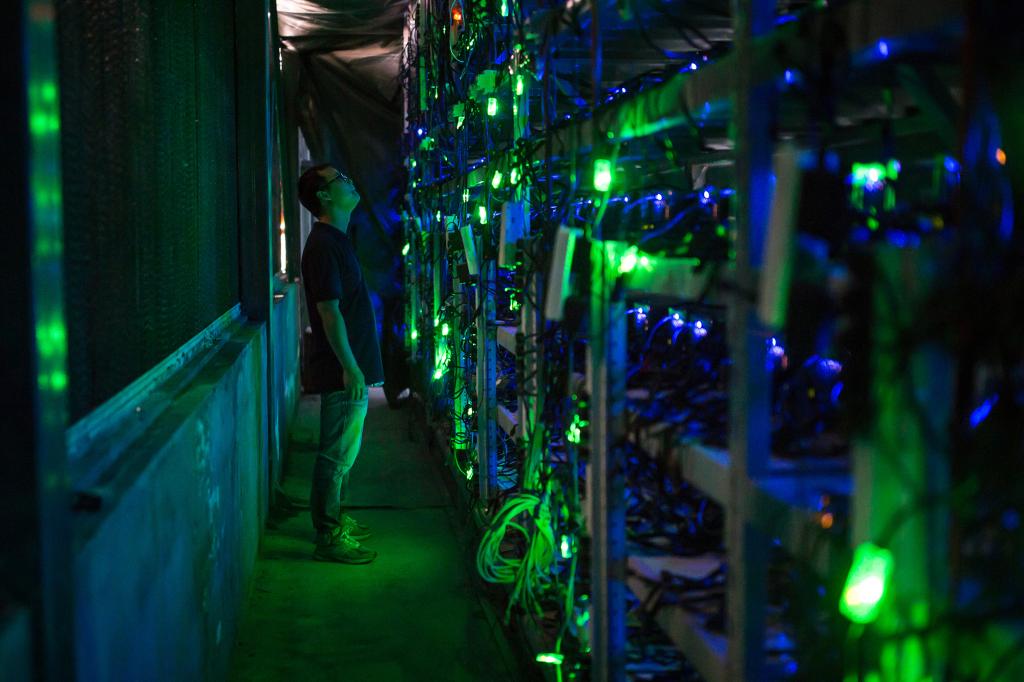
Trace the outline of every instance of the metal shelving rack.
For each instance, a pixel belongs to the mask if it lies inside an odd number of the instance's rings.
[[[770,210],[776,83],[791,63],[806,55],[807,39],[801,31],[824,17],[844,27],[851,55],[869,54],[885,41],[887,56],[916,43],[924,35],[955,41],[965,8],[960,0],[939,0],[927,3],[882,3],[857,0],[808,10],[807,19],[776,26],[774,0],[733,1],[733,50],[722,58],[596,110],[591,117],[539,133],[546,144],[537,146],[532,163],[543,164],[545,149],[564,150],[579,142],[578,154],[692,124],[692,112],[730,112],[732,134],[726,148],[695,153],[693,158],[734,163],[736,196],[736,261],[729,275],[732,293],[720,294],[728,307],[731,357],[728,449],[667,441],[657,428],[646,428],[637,446],[668,455],[678,472],[726,510],[727,630],[724,635],[711,632],[699,617],[677,606],[659,608],[654,619],[706,680],[763,680],[772,675],[765,658],[767,569],[772,541],[794,554],[804,556],[819,575],[836,575],[848,562],[848,554],[827,541],[814,504],[821,490],[850,494],[854,533],[845,546],[876,536],[880,523],[870,515],[879,488],[892,488],[894,475],[870,442],[854,446],[854,473],[832,466],[797,470],[771,457],[769,416],[771,384],[764,362],[765,341],[774,332],[759,319],[754,302],[765,251]],[[658,569],[649,557],[627,556],[622,449],[625,431],[625,291],[694,297],[706,284],[686,262],[665,262],[652,274],[634,272],[617,288],[617,273],[610,272],[601,233],[591,241],[590,318],[604,322],[590,331],[587,383],[591,406],[590,457],[587,518],[591,540],[591,680],[625,680],[626,590],[647,603],[652,587],[634,575]],[[538,300],[543,282],[533,282],[517,328],[494,323],[493,287],[478,289],[476,385],[479,400],[477,450],[479,497],[485,506],[496,486],[494,428],[522,439],[535,406],[522,396],[516,413],[497,404],[494,393],[494,359],[496,347],[522,353],[522,340],[535,334],[542,320],[527,300]],[[514,151],[513,145],[492,151],[488,159],[459,178],[433,177],[434,185],[446,191],[483,185]],[[895,550],[904,558],[925,542],[943,542],[923,523],[914,525],[914,550]],[[934,585],[939,578],[917,565],[905,581]],[[409,222],[409,243],[420,244],[419,225],[432,219],[427,214]],[[408,345],[413,357],[430,356],[422,338]],[[591,1],[588,8],[595,26],[607,4]],[[519,101],[521,121],[528,120],[529,89]],[[484,281],[494,283],[494,261],[485,265]],[[439,308],[439,283],[435,271],[433,312]],[[410,297],[410,325],[422,299]],[[914,462],[924,479],[926,462]],[[530,128],[519,123],[517,140]],[[423,26],[423,3],[415,3]],[[526,376],[535,376],[536,364],[528,366]],[[440,254],[434,233],[435,263]],[[529,385],[520,395],[536,393]],[[605,129],[611,141],[599,139]]]

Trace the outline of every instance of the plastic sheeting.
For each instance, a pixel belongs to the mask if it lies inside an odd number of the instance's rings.
[[[386,299],[399,295],[401,285],[398,228],[398,210],[402,178],[401,156],[402,104],[399,74],[406,0],[367,1],[363,0],[277,0],[278,28],[284,51],[284,98],[289,120],[299,124],[315,161],[332,163],[352,178],[363,199],[352,219],[351,233],[370,288]]]

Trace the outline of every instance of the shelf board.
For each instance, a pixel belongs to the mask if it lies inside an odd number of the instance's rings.
[[[669,460],[669,466],[677,470],[680,476],[700,489],[707,495],[725,507],[729,507],[730,485],[730,472],[729,455],[725,450],[692,442],[682,443],[666,443],[665,433],[670,431],[670,424],[658,424],[643,431],[638,445],[650,452],[665,453]]]
[[[499,404],[497,407],[497,422],[500,428],[506,432],[510,436],[514,436],[518,425],[518,419],[516,414]]]
[[[728,643],[726,635],[712,632],[705,627],[701,616],[677,605],[666,604],[659,607],[653,614],[654,620],[683,655],[705,679],[711,682],[726,680],[726,658]],[[628,560],[629,568],[636,574],[627,578],[627,583],[632,592],[644,603],[655,587],[639,576],[660,575],[660,568],[671,565],[674,572],[683,570],[691,575],[700,571],[709,572],[707,559],[700,557],[694,559],[670,558],[670,564],[662,557],[641,557],[631,556]]]
[[[710,295],[709,286],[713,274],[718,268],[708,267],[698,268],[698,260],[690,258],[656,258],[650,268],[637,267],[626,276],[626,289],[632,294],[669,296],[685,300],[699,300],[707,291]],[[728,275],[733,269],[731,265],[725,267],[724,274]]]
[[[811,461],[819,470],[783,471],[773,468],[772,473],[751,479],[749,497],[751,504],[747,507],[751,521],[773,536],[793,555],[806,559],[819,575],[832,575],[844,558],[834,551],[834,532],[823,527],[818,505],[822,495],[850,496],[853,488],[850,473],[834,469],[828,470],[828,461]]]
[[[517,328],[513,326],[498,326],[497,329],[496,336],[498,345],[503,347],[515,355],[516,349],[516,340]]]

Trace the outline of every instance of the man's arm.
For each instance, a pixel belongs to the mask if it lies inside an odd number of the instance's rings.
[[[355,359],[350,346],[347,335],[347,328],[339,307],[339,303],[337,299],[318,302],[316,305],[323,324],[327,339],[334,352],[345,371],[346,388],[353,399],[363,399],[367,394],[364,376]]]

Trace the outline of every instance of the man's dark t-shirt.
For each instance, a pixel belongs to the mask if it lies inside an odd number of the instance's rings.
[[[363,373],[367,385],[379,384],[384,378],[373,309],[366,284],[352,245],[346,234],[328,224],[315,222],[302,253],[301,268],[312,335],[312,351],[309,360],[310,391],[320,393],[341,390],[344,386],[341,364],[329,344],[316,303],[336,299],[339,303],[353,355]]]

